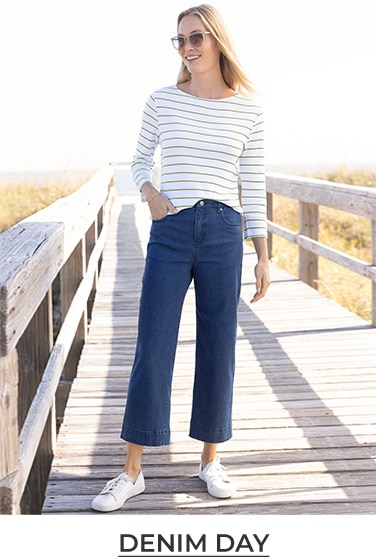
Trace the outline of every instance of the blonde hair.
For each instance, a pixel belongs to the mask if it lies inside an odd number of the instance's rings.
[[[247,76],[240,63],[235,52],[230,36],[223,19],[219,13],[213,6],[206,4],[201,5],[187,9],[179,14],[177,22],[177,28],[183,18],[190,15],[197,15],[205,27],[213,36],[216,40],[220,51],[220,65],[222,76],[226,84],[235,92],[254,92],[254,86]],[[191,79],[190,74],[183,61],[181,67],[176,84],[187,82]]]

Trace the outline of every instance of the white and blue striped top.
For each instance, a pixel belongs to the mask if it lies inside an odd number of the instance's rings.
[[[174,85],[156,91],[149,97],[144,110],[141,130],[135,155],[132,164],[132,172],[135,183],[140,190],[146,181],[152,182],[152,172],[155,150],[159,143],[161,148],[161,190],[178,210],[190,208],[200,199],[212,199],[228,205],[244,215],[244,237],[267,237],[265,176],[263,142],[263,114],[261,108],[250,98],[239,94],[223,99],[209,99],[196,97],[182,91]],[[241,179],[241,200],[239,200],[238,175]]]

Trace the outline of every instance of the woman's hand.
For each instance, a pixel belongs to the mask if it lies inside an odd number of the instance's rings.
[[[256,292],[252,298],[251,303],[255,303],[264,297],[270,284],[269,265],[267,260],[259,260],[255,267],[256,287]]]
[[[176,209],[168,199],[161,193],[158,193],[148,201],[151,216],[153,220],[160,220],[165,217],[169,213],[177,213]]]
[[[149,206],[151,216],[153,220],[160,220],[165,217],[169,213],[175,214],[178,212],[171,202],[150,183],[146,182],[143,186],[141,190]]]
[[[258,261],[255,267],[256,288],[256,292],[251,301],[251,303],[255,303],[264,297],[270,284],[269,265],[267,245],[267,241],[266,238],[260,237],[254,237],[253,240],[258,259]]]

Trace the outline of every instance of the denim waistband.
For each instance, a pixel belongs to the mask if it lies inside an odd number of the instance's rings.
[[[214,208],[217,212],[219,212],[224,209],[231,209],[235,211],[232,207],[221,202],[215,200],[207,199],[203,199],[196,202],[192,209]]]

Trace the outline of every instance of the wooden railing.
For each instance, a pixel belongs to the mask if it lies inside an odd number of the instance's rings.
[[[372,324],[376,327],[376,188],[345,185],[321,180],[269,173],[267,177],[268,207],[269,250],[270,258],[273,254],[273,233],[299,246],[299,278],[313,287],[317,289],[318,273],[318,256],[323,257],[352,271],[372,281]],[[319,206],[325,206],[364,217],[371,220],[371,262],[366,262],[331,248],[318,241],[319,221]],[[294,232],[273,222],[273,194],[299,200],[299,232]]]
[[[61,378],[69,382],[75,377],[78,359],[85,337],[107,232],[107,227],[113,189],[113,170],[109,167],[99,172],[88,182],[73,194],[56,202],[47,208],[24,220],[0,235],[0,478],[0,514],[36,514],[40,512],[56,439],[55,400]],[[61,291],[61,296],[57,296],[61,313],[61,324],[58,331],[53,332],[53,286]]]

